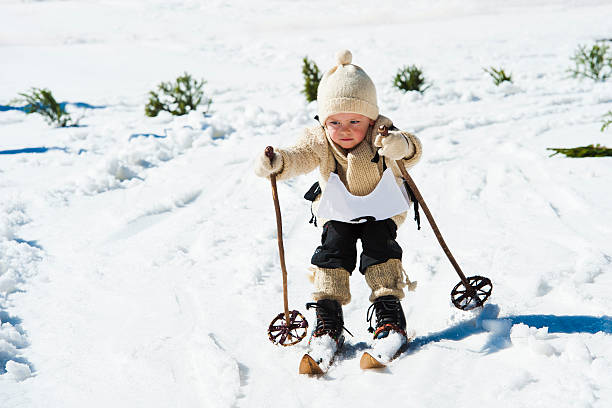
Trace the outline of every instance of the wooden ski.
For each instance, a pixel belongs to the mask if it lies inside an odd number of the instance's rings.
[[[407,350],[408,346],[415,336],[416,335],[412,334],[407,337],[406,341],[397,351],[387,362],[383,362],[376,358],[374,353],[370,354],[370,352],[364,352],[361,358],[360,363],[360,368],[365,370],[370,369],[377,369],[384,368],[390,363],[398,357],[406,350]]]
[[[361,358],[360,363],[360,368],[365,370],[366,369],[374,369],[383,368],[387,365],[380,362],[370,354],[368,352],[364,352]]]
[[[319,366],[309,354],[304,354],[300,362],[299,367],[299,374],[314,375],[323,375],[324,373],[322,369]]]

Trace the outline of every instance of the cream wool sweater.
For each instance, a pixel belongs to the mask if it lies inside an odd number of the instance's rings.
[[[282,156],[282,169],[277,175],[277,180],[288,179],[303,174],[309,173],[319,167],[319,181],[322,191],[325,191],[328,179],[338,163],[338,176],[352,195],[363,196],[372,192],[381,179],[382,173],[382,158],[376,163],[371,162],[378,149],[374,144],[377,129],[382,125],[392,128],[392,121],[384,116],[379,115],[374,125],[369,128],[363,141],[352,149],[346,150],[336,144],[329,137],[322,126],[318,125],[306,129],[294,146],[284,149],[274,150]],[[408,156],[402,160],[407,170],[418,162],[422,154],[422,147],[418,138],[407,132],[401,132],[409,141],[410,148]],[[400,171],[395,161],[385,158],[386,166],[391,168],[399,186],[403,183]],[[406,212],[391,217],[398,226],[402,224],[406,218]],[[313,213],[317,215],[318,205],[321,194],[313,204]],[[319,219],[319,225],[323,225],[326,220]]]

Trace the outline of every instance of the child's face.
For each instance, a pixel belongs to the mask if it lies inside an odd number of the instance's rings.
[[[332,140],[344,149],[351,149],[360,143],[365,137],[369,126],[374,124],[374,121],[364,115],[353,113],[338,113],[328,117],[325,122],[325,125]]]

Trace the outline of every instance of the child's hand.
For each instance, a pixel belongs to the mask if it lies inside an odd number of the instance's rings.
[[[283,166],[282,155],[275,153],[272,161],[267,157],[265,153],[263,153],[256,159],[254,171],[256,175],[260,177],[268,178],[271,174],[280,172]]]
[[[387,136],[384,137],[379,134],[375,139],[374,146],[381,147],[378,151],[378,153],[392,160],[400,160],[408,156],[410,149],[409,141],[404,137],[400,131],[390,131]]]

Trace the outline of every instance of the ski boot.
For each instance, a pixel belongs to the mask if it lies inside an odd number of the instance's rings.
[[[374,334],[374,340],[371,352],[365,352],[361,358],[360,365],[362,369],[377,368],[383,368],[396,357],[400,355],[407,345],[409,340],[406,331],[406,322],[404,313],[399,299],[391,295],[378,297],[367,310],[367,320],[370,325],[368,331]],[[374,313],[376,314],[376,329],[373,328],[371,323]]]
[[[339,302],[329,299],[322,299],[315,302],[305,304],[307,309],[312,307],[316,309],[317,322],[309,341],[309,352],[303,356],[299,370],[300,374],[323,374],[332,364],[336,355],[341,348],[344,342],[343,330],[346,330],[343,325],[344,324],[342,308]]]
[[[374,333],[374,339],[381,339],[387,337],[392,330],[406,337],[406,322],[404,313],[399,299],[392,295],[378,297],[367,310],[367,320],[370,325],[368,329],[369,333]],[[371,322],[375,311],[376,317],[376,329],[373,328]]]

